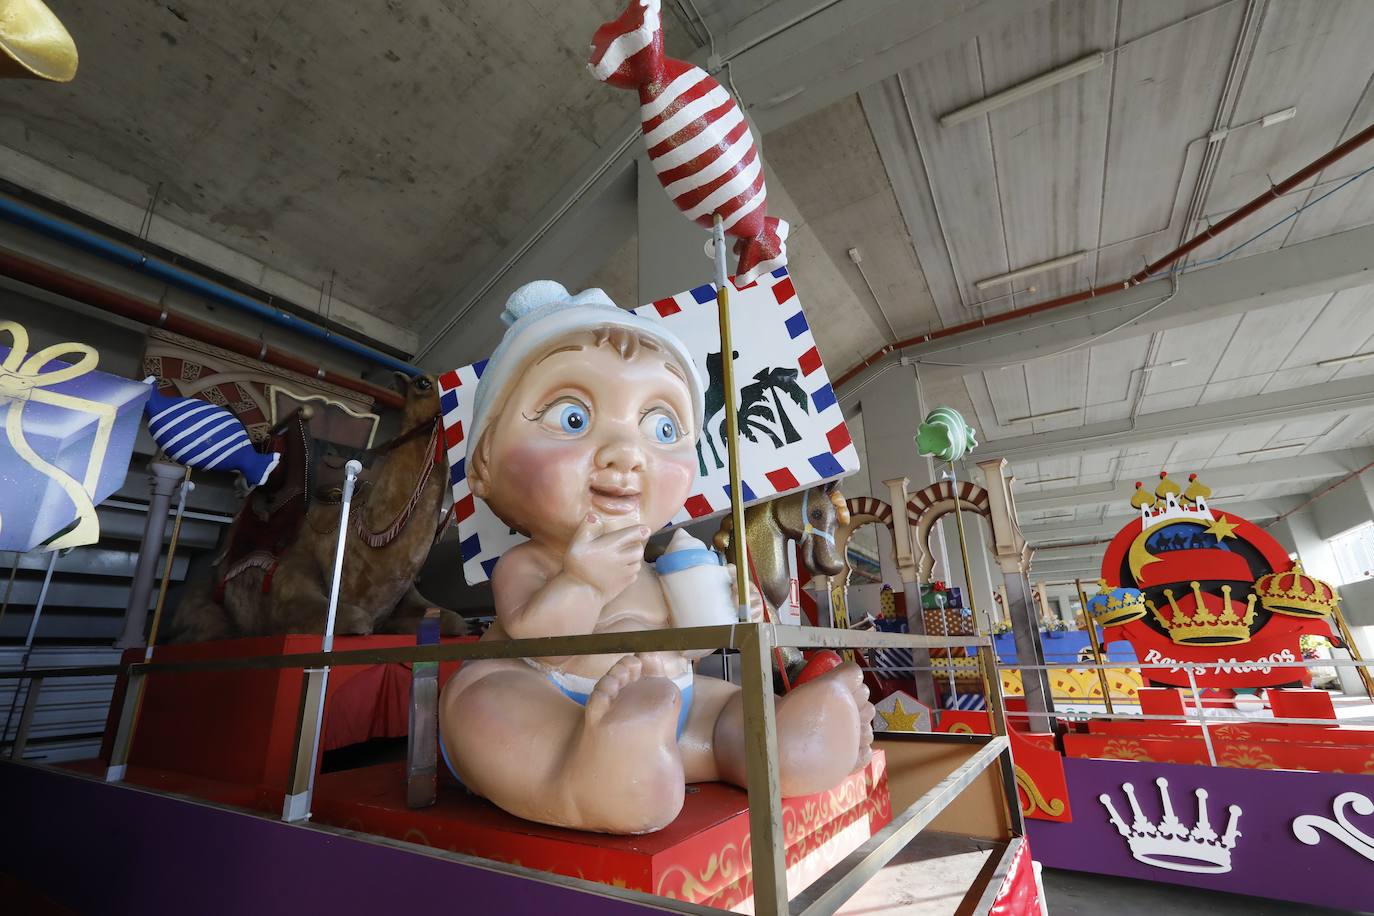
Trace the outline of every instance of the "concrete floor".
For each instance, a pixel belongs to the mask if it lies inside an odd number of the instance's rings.
[[[1345,911],[1138,880],[1047,869],[1042,874],[1050,916],[1236,916],[1331,916]],[[962,837],[930,832],[921,834],[838,911],[844,916],[951,916],[988,856],[988,845]]]
[[[1186,916],[1191,913],[1209,916],[1323,916],[1347,913],[1342,910],[1195,889],[1152,882],[1066,871],[1045,869],[1042,875],[1050,916],[1098,916],[1107,912],[1114,916]]]

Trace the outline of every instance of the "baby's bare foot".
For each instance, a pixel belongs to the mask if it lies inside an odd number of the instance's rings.
[[[810,794],[831,788],[871,758],[873,706],[869,701],[861,670],[852,663],[848,663],[798,687],[779,701],[777,712],[781,793],[786,797]]]
[[[663,670],[656,660],[626,655],[599,680],[587,702],[583,727],[576,737],[563,770],[570,794],[584,828],[614,833],[644,833],[662,828],[672,821],[681,809],[685,786],[682,764],[677,745],[676,729],[682,698],[674,682],[650,672]]]

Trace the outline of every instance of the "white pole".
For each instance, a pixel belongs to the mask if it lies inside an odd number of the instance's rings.
[[[59,551],[53,550],[50,555],[50,560],[48,564],[24,644],[27,651],[31,649],[42,612],[45,604]],[[27,667],[27,652],[26,657],[25,667]]]
[[[338,532],[328,611],[322,647],[322,652],[332,652],[338,599],[351,501],[357,479],[363,467],[358,460],[350,460],[345,466],[346,478],[344,483]]]
[[[304,790],[287,796],[284,801],[282,819],[290,823],[309,819],[317,759],[319,752],[323,708],[328,686],[329,666],[318,669],[307,669],[305,673],[307,678],[317,675],[320,679],[318,692],[313,694],[313,707],[302,710],[301,738],[308,732],[311,736],[310,754],[297,756],[296,767],[308,767]],[[363,468],[358,460],[350,460],[345,466],[346,475],[343,490],[328,609],[321,652],[332,652],[338,599],[351,503],[357,478]],[[293,787],[300,785],[298,773],[293,773]]]
[[[30,661],[36,632],[46,599],[59,551],[54,549],[50,555],[50,559],[33,613],[24,644],[25,649],[21,662],[20,671],[26,671]],[[0,741],[8,736],[11,721],[19,700],[20,680],[15,680],[15,688],[10,707],[6,715],[4,730],[0,732]],[[19,560],[16,555],[16,565]]]

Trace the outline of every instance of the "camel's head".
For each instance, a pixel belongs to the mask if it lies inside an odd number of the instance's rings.
[[[796,498],[802,494],[791,494],[785,507],[780,507],[779,521],[787,533],[798,539],[803,563],[812,574],[836,575],[844,569],[845,561],[842,544],[837,543],[836,534],[850,522],[845,499],[836,482],[832,481],[810,491],[804,501]],[[800,513],[804,506],[806,515],[802,517]]]
[[[439,395],[434,377],[427,374],[419,374],[412,377],[396,371],[396,385],[405,398],[405,403],[402,409],[401,429],[409,429],[438,415],[440,407]]]

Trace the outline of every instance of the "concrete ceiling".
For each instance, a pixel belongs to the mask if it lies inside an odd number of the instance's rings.
[[[713,40],[763,138],[772,211],[792,221],[792,268],[833,378],[891,342],[1125,277],[1374,121],[1374,5],[1360,0],[830,0],[669,0],[665,5],[670,51],[705,63]],[[337,16],[277,0],[111,3],[51,0],[81,46],[82,72],[71,88],[8,84],[0,120],[0,164],[5,178],[130,230],[159,187],[152,238],[298,300],[332,274],[345,322],[436,367],[480,356],[500,332],[495,317],[506,289],[537,274],[599,284],[627,303],[639,298],[633,180],[634,98],[591,81],[582,66],[591,29],[620,10],[621,0],[372,0]],[[962,409],[980,430],[984,455],[1010,455],[1025,527],[1035,541],[1089,540],[1126,517],[1120,489],[1159,470],[1218,472],[1220,500],[1272,515],[1356,466],[1374,443],[1374,359],[1321,369],[1316,362],[1374,349],[1373,235],[1374,177],[1343,184],[1374,164],[1371,144],[1193,253],[1175,289],[1166,280],[985,333],[905,350],[919,364],[927,401]],[[1106,54],[1101,67],[972,120],[942,127],[939,116],[1098,51]],[[977,280],[1081,251],[1081,262],[980,292]],[[841,395],[851,409],[880,365],[857,377]],[[1249,123],[1292,106],[1296,116],[1268,127]]]

